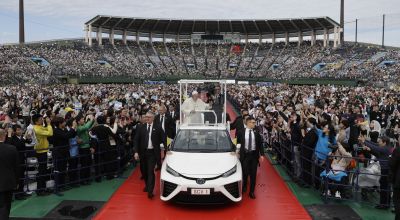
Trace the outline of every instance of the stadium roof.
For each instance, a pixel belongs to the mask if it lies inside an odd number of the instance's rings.
[[[117,34],[125,31],[133,33],[147,34],[151,33],[157,35],[165,34],[168,35],[190,35],[194,33],[203,34],[237,33],[243,35],[266,35],[274,33],[278,35],[288,33],[296,33],[301,32],[305,33],[314,31],[320,33],[327,29],[332,34],[333,28],[340,25],[332,19],[328,17],[303,18],[291,19],[257,20],[216,20],[194,19],[159,19],[139,18],[123,17],[98,15],[84,24],[88,26],[91,25],[93,31],[97,31],[101,26],[101,32],[108,34],[112,28]]]

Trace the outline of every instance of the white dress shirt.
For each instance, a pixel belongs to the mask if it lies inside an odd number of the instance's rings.
[[[150,125],[150,130],[148,136],[149,134],[149,138],[148,145],[147,149],[154,149],[152,142],[152,138],[150,137],[152,137],[152,133],[153,123],[151,124],[147,124],[146,125],[146,132],[147,132],[149,125]]]
[[[161,115],[160,114],[160,118],[161,126],[164,132],[165,132],[165,124],[164,126],[165,122],[164,124],[165,118],[165,114]]]
[[[245,149],[249,151],[253,151],[256,150],[255,141],[255,135],[253,130],[246,128],[245,131]],[[249,143],[249,131],[251,131],[252,137],[252,143],[250,143],[251,149],[248,149]]]

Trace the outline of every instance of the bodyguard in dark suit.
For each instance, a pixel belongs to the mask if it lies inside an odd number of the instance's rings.
[[[4,220],[9,219],[10,209],[11,209],[12,195],[17,186],[18,180],[18,171],[19,167],[18,152],[15,146],[9,145],[10,144],[5,144],[6,132],[4,129],[0,129],[0,172],[1,176],[0,181],[0,219]]]
[[[24,188],[26,165],[26,148],[25,144],[30,142],[32,141],[27,138],[23,137],[22,133],[22,129],[20,125],[15,124],[14,126],[13,124],[12,132],[8,132],[8,135],[5,142],[16,147],[19,154],[19,171],[18,175],[19,177],[18,188],[15,195],[15,199],[18,200],[23,200],[30,196],[31,195],[24,192]]]
[[[230,124],[230,130],[236,130],[235,133],[235,137],[238,137],[238,135],[241,131],[241,130],[245,129],[244,122],[249,114],[250,113],[246,110],[242,110],[242,115],[237,117],[234,121],[234,122]]]
[[[172,118],[168,113],[167,115],[167,110],[165,106],[163,105],[162,104],[159,108],[159,114],[155,116],[155,118],[154,122],[157,126],[162,128],[164,136],[163,139],[163,144],[165,147],[164,154],[168,153],[167,152],[167,138],[171,138],[172,139],[174,135],[173,136],[174,131]],[[161,169],[161,160],[157,162],[157,165],[158,169]]]
[[[140,122],[136,125],[135,130],[135,134],[132,138],[132,147],[135,152],[134,145],[135,147],[135,138],[137,135],[137,134],[141,129],[141,127],[146,126],[147,122],[147,118],[145,114],[144,113],[141,117]],[[139,163],[139,165],[141,173],[141,180],[144,180],[144,178],[146,174],[145,166],[144,163]],[[144,158],[144,155],[138,154],[139,158]]]
[[[135,154],[134,156],[136,160],[140,159],[140,163],[144,163],[144,168],[145,172],[144,177],[146,184],[144,191],[147,191],[149,199],[153,198],[153,193],[155,182],[155,175],[154,171],[157,161],[161,161],[161,146],[164,140],[164,136],[162,128],[157,125],[154,121],[154,113],[148,112],[146,115],[147,120],[147,124],[141,126],[136,134],[134,142]]]
[[[171,104],[169,107],[169,110],[167,114],[169,114],[171,116],[172,122],[172,128],[171,139],[174,139],[176,135],[176,123],[179,119],[179,111],[176,110],[175,106]]]
[[[171,138],[172,139],[174,135],[173,134],[174,132],[173,127],[172,123],[173,124],[172,118],[168,113],[167,115],[167,110],[165,106],[163,105],[162,104],[159,108],[159,114],[155,116],[154,124],[155,124],[159,127],[161,127],[165,135],[164,136],[164,140],[163,142],[164,146],[167,146],[167,137]]]
[[[247,180],[250,175],[250,192],[249,194],[250,198],[255,199],[255,195],[254,193],[256,182],[257,167],[260,159],[261,163],[264,159],[264,152],[261,135],[257,132],[254,129],[256,125],[256,120],[251,116],[246,119],[246,129],[242,129],[238,136],[237,143],[240,144],[239,155],[240,160],[242,165],[243,181],[243,192],[246,192],[247,188]]]

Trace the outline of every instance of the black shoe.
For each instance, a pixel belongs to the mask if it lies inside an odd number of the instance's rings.
[[[67,187],[62,187],[58,189],[58,192],[64,192],[70,189]]]
[[[89,185],[92,184],[88,181],[84,181],[80,184],[82,185],[86,185],[84,186]]]
[[[32,196],[32,194],[29,194],[25,192],[21,193],[20,193],[15,196],[16,197],[23,197],[23,199],[26,199]]]
[[[19,194],[15,195],[15,200],[25,200],[29,197],[24,195],[24,194]]]
[[[99,183],[100,182],[102,181],[101,177],[97,177],[99,178],[95,178],[95,181]]]
[[[153,193],[149,192],[151,193],[148,193],[148,198],[151,199],[154,197]]]
[[[106,179],[109,180],[110,180],[114,179],[114,176],[107,176]]]
[[[50,193],[46,191],[43,191],[35,193],[38,195],[36,196],[46,196],[50,195]]]
[[[55,192],[54,194],[58,196],[63,196],[65,195],[61,192]]]
[[[256,197],[254,193],[250,193],[249,196],[251,199],[256,199]]]
[[[385,210],[389,209],[389,206],[387,205],[383,205],[381,204],[374,207],[377,209]]]
[[[143,192],[147,192],[147,188],[145,186],[143,189]]]

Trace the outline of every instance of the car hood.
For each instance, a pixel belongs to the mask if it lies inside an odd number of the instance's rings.
[[[204,175],[207,176],[215,176],[220,175],[230,170],[236,165],[238,160],[236,154],[230,152],[218,153],[189,153],[175,152],[171,152],[166,158],[167,165],[179,173],[186,176],[196,177]]]

